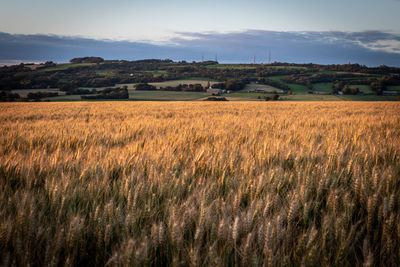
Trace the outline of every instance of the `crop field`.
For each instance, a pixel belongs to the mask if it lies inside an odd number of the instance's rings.
[[[396,102],[226,102],[71,102],[67,103],[0,103],[0,264],[23,266],[84,266],[89,265],[150,266],[237,266],[241,265],[292,266],[396,266],[400,260],[400,104]]]

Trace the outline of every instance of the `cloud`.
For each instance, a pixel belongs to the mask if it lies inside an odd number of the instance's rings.
[[[65,37],[53,35],[16,35],[4,33],[0,33],[0,60],[21,60],[42,61],[51,60],[59,62],[64,62],[74,57],[83,56],[99,56],[109,59],[121,59],[132,60],[148,58],[169,58],[175,60],[199,61],[203,53],[206,59],[214,59],[217,54],[219,62],[252,62],[255,55],[257,62],[266,62],[271,51],[273,61],[304,63],[310,62],[322,64],[343,64],[349,61],[372,66],[383,65],[400,66],[400,35],[378,31],[350,32],[340,32],[336,31],[324,32],[286,32],[255,30],[246,31],[222,33],[216,32],[205,32],[201,33],[185,32],[176,33],[178,37],[171,38],[169,44],[158,45],[140,42],[103,40],[75,37]]]
[[[299,62],[310,62],[327,64],[332,63],[344,63],[350,61],[368,65],[378,65],[382,64],[393,65],[399,65],[400,53],[400,35],[393,34],[379,31],[347,32],[330,31],[328,32],[285,32],[254,30],[229,33],[192,33],[182,32],[178,34],[183,38],[178,37],[171,40],[176,44],[184,47],[189,46],[201,48],[207,51],[220,51],[226,58],[236,58],[245,56],[249,59],[255,55],[265,61],[269,50],[274,55],[273,59],[278,61]]]

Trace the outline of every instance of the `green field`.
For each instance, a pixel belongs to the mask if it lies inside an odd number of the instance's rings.
[[[303,69],[307,69],[306,67],[294,66],[267,66],[268,68],[283,69],[301,69],[299,70]]]
[[[272,94],[260,93],[255,93],[249,92],[251,93],[245,92],[237,92],[233,93],[224,95],[225,97],[232,98],[232,100],[238,100],[239,98],[247,101],[248,100],[258,100],[258,96],[259,97],[263,98],[268,96],[272,96]]]
[[[291,89],[292,93],[297,94],[303,94],[308,91],[310,91],[306,86],[297,84],[287,84],[287,86]]]
[[[396,85],[398,86],[387,86],[387,90],[393,91],[397,91],[400,92],[400,85]]]
[[[268,77],[268,79],[273,80],[279,82],[283,82],[284,84],[284,82],[280,80],[284,77],[286,76],[284,75],[279,75],[277,76],[272,76]]]
[[[376,96],[375,93],[369,85],[349,85],[352,87],[357,87],[365,94],[364,96],[340,95],[318,95],[306,94],[309,89],[302,85],[284,83],[281,79],[285,76],[270,76],[269,79],[286,84],[292,91],[293,95],[281,95],[280,100],[303,101],[392,101],[397,101],[397,96]],[[127,85],[130,97],[128,100],[143,101],[193,101],[201,100],[211,95],[205,92],[185,92],[163,91],[138,91],[134,90],[135,84],[116,84],[117,87]],[[282,90],[266,85],[253,83],[248,85],[241,91],[223,95],[229,100],[234,101],[259,101],[259,97],[262,99],[267,96],[271,96],[273,90],[281,94]],[[13,93],[17,93],[24,97],[31,92],[59,92],[60,96],[42,99],[45,101],[81,101],[81,95],[62,95],[65,93],[53,88],[51,89],[12,90]],[[208,83],[208,79],[202,78],[186,78],[188,79],[174,80],[162,82],[150,83],[158,88],[170,86],[174,87],[180,84],[200,84],[205,88]],[[332,83],[316,83],[312,85],[315,90],[330,92],[332,87]],[[400,91],[400,86],[388,86],[386,90]],[[255,90],[264,90],[266,93],[255,92]],[[210,80],[211,85],[219,82]],[[94,88],[99,91],[105,87]],[[61,64],[69,66],[78,64]],[[91,90],[91,88],[83,88]]]
[[[297,84],[293,84],[287,83],[281,80],[286,75],[277,75],[279,76],[275,76],[267,77],[270,79],[275,81],[280,82],[288,86],[294,95],[295,94],[302,94],[310,90],[305,86]]]
[[[333,83],[316,83],[312,85],[314,90],[323,91],[327,93],[331,93],[332,91],[332,87]]]
[[[145,71],[143,72],[150,73],[155,77],[158,77],[162,75],[167,74],[168,72],[164,70],[154,70],[152,71]]]
[[[247,85],[246,85],[244,89],[242,91],[246,92],[248,91],[252,92],[257,91],[263,91],[267,93],[271,93],[275,92],[279,93],[283,93],[284,91],[281,89],[276,88],[268,85],[262,84],[251,83]]]
[[[365,94],[375,94],[375,93],[372,89],[370,85],[350,85],[351,88],[359,88],[360,92],[363,92]]]

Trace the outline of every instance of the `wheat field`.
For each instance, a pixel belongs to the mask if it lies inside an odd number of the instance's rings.
[[[2,265],[33,266],[117,265],[124,266],[244,266],[313,266],[318,265],[341,266],[393,266],[400,262],[400,103],[320,102],[316,103],[264,102],[213,103],[193,102],[80,102],[76,103],[0,103],[0,260]]]

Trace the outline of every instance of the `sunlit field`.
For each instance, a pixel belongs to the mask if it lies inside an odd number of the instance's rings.
[[[77,103],[0,103],[0,260],[2,265],[37,266],[113,265],[132,266],[153,265],[194,266],[275,265],[392,266],[400,263],[400,103],[366,102],[249,102],[227,103],[179,102],[81,102]]]

